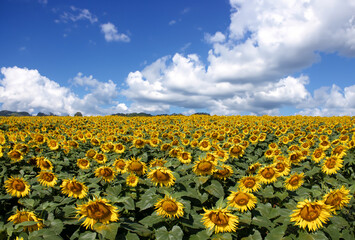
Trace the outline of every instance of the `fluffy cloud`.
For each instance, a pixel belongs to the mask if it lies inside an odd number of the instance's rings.
[[[114,100],[117,96],[116,85],[110,80],[107,82],[101,82],[95,79],[91,76],[87,77],[80,73],[74,78],[74,84],[87,87],[88,93],[81,99],[68,88],[64,87],[42,75],[36,70],[32,70],[25,68],[13,67],[3,68],[0,69],[4,77],[0,82],[0,100],[1,108],[5,110],[23,111],[27,111],[32,114],[39,112],[51,112],[59,115],[66,114],[72,115],[76,112],[79,111],[87,115],[109,114],[127,111],[127,106]],[[106,105],[112,106],[107,109]]]
[[[195,109],[209,109],[212,114],[240,114],[244,113],[259,114],[278,114],[280,108],[285,106],[302,107],[307,108],[302,103],[314,103],[312,108],[317,109],[322,102],[317,100],[318,92],[312,96],[305,87],[309,81],[308,76],[291,76],[296,72],[308,67],[320,59],[319,52],[336,52],[342,55],[355,57],[355,3],[351,0],[345,0],[341,2],[334,0],[293,0],[289,1],[277,0],[268,1],[248,0],[230,0],[232,10],[231,17],[231,23],[226,34],[219,32],[205,35],[205,40],[213,46],[208,53],[208,64],[203,64],[197,55],[193,54],[185,56],[178,54],[171,56],[162,57],[141,71],[131,72],[126,79],[128,87],[122,93],[146,111],[164,106],[164,109],[173,106]],[[331,96],[335,95],[337,102],[336,106],[340,106],[348,98],[353,98],[353,91],[351,87],[345,89],[342,95],[339,89],[330,91]],[[351,108],[350,104],[346,104],[343,109]]]
[[[105,24],[102,24],[101,26],[101,30],[104,34],[105,39],[107,42],[116,41],[129,42],[130,40],[130,39],[127,35],[122,33],[118,33],[117,29],[114,24],[113,24],[109,22]]]
[[[70,21],[75,22],[79,21],[80,20],[87,20],[91,22],[89,23],[94,23],[98,21],[98,18],[94,15],[87,9],[82,9],[72,6],[71,5],[70,10],[71,11],[65,12],[60,16],[60,20],[57,20],[57,22],[64,22],[66,23]]]

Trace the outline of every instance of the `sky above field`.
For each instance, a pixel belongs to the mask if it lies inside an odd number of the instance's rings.
[[[218,115],[316,115],[320,116],[355,115],[355,0],[180,0],[101,0],[0,0],[0,110],[25,111],[35,115],[40,112],[62,115],[72,115],[79,111],[86,115],[106,115],[116,113],[143,112],[154,114],[161,114],[206,112]]]

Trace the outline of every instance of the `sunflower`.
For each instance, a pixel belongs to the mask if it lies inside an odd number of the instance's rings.
[[[86,153],[86,157],[90,158],[91,159],[95,157],[97,153],[94,149],[89,149]]]
[[[77,212],[76,219],[77,217],[80,221],[82,218],[86,218],[84,222],[81,225],[85,227],[87,229],[90,227],[92,230],[95,223],[99,222],[103,224],[108,224],[111,222],[115,222],[119,220],[118,216],[119,218],[117,207],[110,205],[107,200],[103,198],[99,198],[95,199],[95,197],[93,200],[89,200],[87,203],[79,205],[78,204],[76,208]]]
[[[121,154],[125,151],[125,147],[122,143],[118,143],[114,145],[114,151],[119,154]]]
[[[18,197],[18,198],[27,196],[29,194],[30,190],[30,185],[22,178],[10,177],[9,179],[5,181],[5,186],[6,190],[10,195]]]
[[[129,160],[126,166],[126,170],[131,173],[133,173],[139,176],[140,176],[144,175],[147,170],[147,167],[145,163],[139,160],[142,160],[139,158],[132,157],[130,161]]]
[[[72,179],[64,179],[61,185],[62,191],[62,193],[67,195],[70,197],[78,198],[81,199],[87,196],[88,190],[87,186],[85,184],[78,181],[74,178]]]
[[[205,175],[211,175],[214,173],[216,169],[215,170],[216,163],[215,163],[212,161],[205,159],[201,159],[199,156],[199,161],[196,161],[193,167],[193,171],[195,174],[204,176]]]
[[[248,173],[254,174],[252,173],[254,173],[258,170],[261,165],[259,162],[257,162],[253,164],[248,167]]]
[[[240,145],[234,145],[230,147],[229,150],[229,156],[231,157],[238,158],[244,155],[244,148]]]
[[[177,157],[180,162],[184,164],[187,164],[191,162],[192,158],[191,153],[185,151],[181,151],[178,155]]]
[[[115,178],[117,174],[115,170],[113,168],[106,166],[101,166],[95,170],[95,175],[96,177],[100,177],[106,181],[104,182],[111,182]]]
[[[51,151],[52,150],[58,150],[60,146],[58,142],[56,141],[58,140],[52,139],[48,140],[47,139],[47,144]]]
[[[290,216],[291,217],[290,221],[293,222],[300,227],[304,229],[308,228],[309,231],[315,231],[323,226],[324,225],[322,224],[327,222],[329,217],[331,217],[330,210],[331,212],[331,208],[328,204],[327,206],[323,201],[318,201],[312,202],[307,199],[303,200],[305,201],[299,202],[298,201],[297,207]]]
[[[296,174],[293,174],[288,178],[285,180],[285,188],[288,190],[293,191],[297,189],[303,184],[304,180],[303,181],[304,175],[304,173],[299,173],[301,174],[294,173]]]
[[[132,173],[126,178],[126,184],[131,187],[136,187],[138,183],[139,179],[139,177]]]
[[[231,167],[231,166],[223,164],[221,167],[223,169],[217,169],[215,173],[213,175],[214,177],[225,180],[231,176],[232,176],[234,172],[232,168]]]
[[[228,152],[220,148],[217,148],[216,151],[213,152],[216,157],[217,157],[219,161],[223,162],[227,161],[229,157]]]
[[[258,176],[244,176],[238,181],[239,185],[239,188],[244,192],[248,192],[246,193],[258,191],[261,187],[260,183],[260,180]]]
[[[342,167],[343,160],[335,156],[329,156],[331,157],[327,157],[325,161],[323,162],[322,167],[322,171],[328,175],[336,174],[338,170]]]
[[[323,149],[321,148],[317,148],[313,151],[312,156],[312,160],[317,163],[318,163],[322,160],[321,159],[325,158],[326,155]]]
[[[211,230],[214,228],[214,232],[216,233],[223,232],[235,232],[237,228],[238,222],[239,224],[238,217],[230,213],[230,212],[227,208],[223,209],[219,208],[217,209],[207,210],[204,208],[205,213],[202,214],[203,216],[202,220],[204,225]]]
[[[22,160],[23,158],[23,157],[22,153],[18,150],[10,150],[12,151],[8,152],[8,156],[12,161],[17,162]]]
[[[267,158],[270,159],[274,157],[274,150],[272,149],[268,149],[269,150],[265,151],[264,155],[266,159]]]
[[[143,148],[145,146],[146,142],[144,139],[138,138],[133,140],[133,145],[131,147],[139,148]]]
[[[153,138],[149,140],[148,144],[152,147],[158,147],[161,142],[161,140],[157,138]]]
[[[209,151],[211,147],[211,144],[208,138],[205,138],[201,140],[198,145],[200,150],[205,151]]]
[[[100,144],[100,140],[97,138],[95,137],[90,139],[90,143],[95,146],[99,146]]]
[[[22,210],[21,211],[17,210],[15,214],[9,217],[8,220],[9,221],[14,222],[12,223],[17,224],[25,222],[36,222],[35,224],[31,225],[24,226],[24,231],[31,232],[44,228],[42,227],[44,226],[42,222],[43,220],[37,217],[34,212],[30,211]]]
[[[283,161],[275,161],[274,165],[277,170],[279,176],[285,176],[289,174],[290,172],[290,166],[287,160]]]
[[[236,192],[232,191],[230,195],[227,198],[229,206],[236,208],[240,211],[242,212],[250,210],[254,208],[255,208],[255,204],[257,203],[257,199],[253,194],[241,191]]]
[[[38,157],[37,160],[37,167],[38,167],[42,170],[51,170],[53,169],[53,165],[50,160],[47,159],[43,157]]]
[[[175,184],[175,181],[177,179],[173,176],[172,171],[165,167],[158,167],[157,169],[151,170],[148,174],[148,178],[150,178],[152,182],[156,185],[158,185],[158,184],[162,187],[163,185],[169,187]]]
[[[178,157],[179,153],[183,150],[182,149],[178,147],[176,147],[172,148],[169,152],[169,156],[173,158]]]
[[[326,150],[330,147],[331,143],[327,140],[324,140],[320,142],[318,147],[324,149],[322,150]]]
[[[0,158],[3,156],[2,147],[0,144]]]
[[[293,164],[298,165],[304,158],[303,153],[300,151],[297,150],[293,151],[289,154],[288,159],[291,164]]]
[[[340,146],[336,146],[333,150],[332,148],[332,152],[331,155],[336,156],[339,158],[341,158],[345,156],[346,155],[347,147],[343,145],[338,145]]]
[[[261,182],[267,184],[272,183],[276,181],[278,176],[279,176],[277,169],[272,165],[271,165],[263,167],[259,170],[258,174]]]
[[[164,152],[169,150],[171,148],[171,144],[167,143],[163,143],[160,148],[162,152],[163,151]]]
[[[107,156],[105,154],[101,153],[97,153],[94,158],[94,160],[100,164],[104,164],[107,160]]]
[[[83,158],[79,159],[77,159],[77,166],[81,169],[88,169],[90,167],[90,163],[87,159]]]
[[[191,141],[190,144],[191,148],[196,148],[199,144],[198,140],[195,139]]]
[[[40,175],[37,175],[39,183],[44,186],[53,187],[57,184],[57,178],[55,174],[51,172],[47,171],[42,171],[38,174]]]
[[[149,164],[150,169],[151,168],[156,167],[163,167],[167,162],[166,160],[154,158]]]
[[[350,202],[351,196],[349,193],[350,193],[350,190],[346,189],[345,186],[343,186],[339,189],[333,190],[328,193],[324,196],[323,197],[323,202],[327,205],[331,206],[333,211],[341,209],[347,204]]]
[[[113,164],[113,166],[117,172],[122,174],[126,172],[126,161],[123,159],[117,159]]]
[[[164,217],[173,218],[177,217],[176,218],[182,217],[184,215],[183,208],[184,208],[182,203],[179,202],[175,199],[167,195],[162,199],[160,200],[154,205],[156,210],[157,214],[162,216]]]

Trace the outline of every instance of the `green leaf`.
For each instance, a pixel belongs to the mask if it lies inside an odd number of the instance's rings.
[[[179,226],[174,226],[171,231],[167,231],[166,227],[165,226],[161,228],[160,228],[155,231],[155,235],[157,240],[182,240],[183,236],[183,232]]]
[[[62,231],[64,227],[64,225],[61,220],[55,219],[55,220],[51,222],[50,227],[58,236]]]
[[[280,226],[273,229],[268,233],[265,239],[266,240],[279,240],[279,239],[281,240],[283,237],[287,228],[287,227],[286,223],[285,225]]]
[[[264,227],[271,231],[273,229],[274,225],[268,218],[261,216],[255,216],[257,217],[253,217],[252,222],[252,224],[260,227]]]
[[[314,233],[308,233],[304,231],[301,231],[299,235],[299,239],[306,240],[322,240],[327,239],[327,238],[323,232],[319,231],[318,231]]]
[[[165,218],[164,220],[161,216],[155,214],[151,214],[153,215],[150,215],[146,217],[139,221],[139,223],[140,223],[146,226],[151,227],[155,224],[161,222],[165,222]]]
[[[339,240],[340,238],[340,233],[339,229],[336,225],[332,224],[331,224],[326,228],[324,229],[326,233],[327,232],[330,235],[333,240]]]
[[[126,240],[139,240],[140,239],[138,235],[134,233],[128,232],[126,235]]]
[[[259,231],[255,230],[253,235],[250,235],[247,237],[242,238],[241,240],[262,240],[262,237]]]
[[[273,198],[274,196],[274,190],[272,186],[270,185],[266,186],[262,191],[261,189],[260,193],[264,198]]]
[[[280,191],[282,192],[278,192],[274,195],[277,197],[282,201],[289,195],[287,191]]]
[[[97,234],[98,233],[94,232],[87,231],[83,233],[79,236],[79,240],[95,240],[97,235]]]
[[[248,212],[242,214],[239,218],[239,222],[244,223],[248,225],[251,223],[251,212],[248,211]]]
[[[157,201],[159,197],[159,196],[156,195],[156,191],[155,188],[152,188],[148,190],[142,195],[141,194],[141,199],[136,205],[140,210],[144,210],[149,208],[153,206]]]
[[[94,226],[94,230],[99,233],[106,239],[110,240],[114,240],[116,237],[118,229],[120,224],[118,223],[111,223],[106,225],[104,224],[95,224]]]
[[[206,230],[203,230],[201,231],[196,234],[190,236],[189,240],[194,240],[209,239],[210,237],[210,236],[207,232]]]
[[[131,222],[126,222],[123,224],[121,224],[121,226],[129,231],[137,233],[140,236],[147,237],[151,235],[152,231],[150,231],[147,227],[142,225],[142,224]]]
[[[217,180],[212,180],[211,183],[211,185],[207,186],[205,189],[207,192],[216,197],[219,198],[224,196],[224,192],[223,187],[220,182],[216,181]]]
[[[343,217],[338,216],[334,216],[331,218],[330,219],[332,223],[333,224],[339,229],[346,227],[349,227],[349,225],[348,221],[343,218]]]
[[[275,208],[272,207],[270,203],[264,204],[261,203],[257,206],[256,210],[258,210],[262,216],[268,219],[272,219],[276,217],[280,216],[280,214],[279,209]]]
[[[124,208],[127,210],[135,210],[135,204],[133,199],[131,199],[133,198],[128,196],[126,197],[122,197],[121,200],[120,198],[118,202],[122,202],[124,204]]]

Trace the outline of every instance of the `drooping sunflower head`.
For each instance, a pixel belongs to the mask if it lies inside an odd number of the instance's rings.
[[[37,175],[39,183],[44,186],[53,187],[55,186],[57,182],[57,178],[55,174],[49,171],[42,171],[38,174],[40,175]]]
[[[43,157],[38,157],[37,160],[37,167],[38,167],[42,170],[51,170],[53,169],[53,165],[51,161]]]
[[[106,166],[101,166],[95,170],[95,175],[96,177],[100,177],[106,181],[107,182],[111,182],[115,178],[117,174],[115,170],[113,168]]]
[[[113,206],[114,205],[109,204],[108,200],[101,198],[96,199],[94,198],[93,200],[89,200],[87,203],[79,205],[76,207],[77,213],[76,217],[80,220],[85,217],[85,220],[81,225],[85,227],[87,230],[90,226],[90,228],[93,229],[94,224],[98,222],[104,224],[108,224],[111,222],[115,222],[119,220],[119,217],[117,207]]]
[[[162,216],[164,217],[173,218],[177,217],[176,218],[182,217],[184,215],[183,208],[184,208],[182,203],[179,202],[175,199],[167,195],[162,199],[160,200],[155,204],[155,207],[157,214]]]
[[[229,206],[236,208],[240,211],[242,212],[250,210],[254,208],[255,208],[255,204],[257,203],[257,199],[253,194],[241,191],[237,191],[237,192],[232,191],[230,195],[229,195],[227,199],[229,204]]]
[[[304,180],[303,181],[304,175],[304,173],[299,173],[301,174],[294,173],[296,174],[293,174],[288,178],[285,180],[285,188],[288,190],[293,191],[297,189],[303,184]]]
[[[213,175],[214,177],[225,180],[233,175],[234,172],[230,165],[223,164],[221,167],[223,169],[217,169]]]
[[[24,222],[36,222],[35,224],[27,226],[24,226],[24,231],[31,232],[44,228],[43,227],[42,219],[38,218],[37,217],[34,212],[30,211],[22,210],[21,211],[17,210],[17,212],[13,215],[8,218],[8,221],[12,221],[15,224],[23,223]]]
[[[205,158],[201,159],[199,156],[199,161],[196,161],[193,167],[193,171],[195,174],[204,176],[205,175],[212,175],[216,170],[215,165],[216,167],[216,163]]]
[[[126,172],[126,164],[127,164],[125,160],[124,159],[120,159],[120,157],[118,160],[117,158],[113,164],[113,166],[117,172],[122,174]]]
[[[291,164],[293,164],[297,165],[304,159],[303,154],[301,151],[297,150],[296,150],[294,151],[293,151],[289,154],[288,159]]]
[[[351,196],[349,193],[350,193],[350,190],[346,189],[343,185],[340,189],[336,189],[331,191],[324,196],[323,198],[323,202],[327,205],[331,206],[333,211],[341,209],[347,204],[350,202]]]
[[[155,169],[150,171],[148,174],[148,178],[156,185],[158,185],[158,184],[162,187],[163,185],[169,187],[175,184],[175,182],[176,178],[173,176],[172,171],[165,167],[159,167]]]
[[[257,162],[253,164],[248,167],[248,173],[253,174],[258,170],[261,165],[259,162]]]
[[[145,163],[140,160],[142,159],[138,158],[132,157],[128,162],[126,166],[126,170],[131,173],[133,173],[139,176],[141,176],[145,174],[147,170],[147,167]]]
[[[178,157],[177,155],[179,161],[184,164],[187,164],[191,162],[192,158],[191,153],[185,151],[181,151],[178,155]]]
[[[261,188],[260,181],[259,177],[257,176],[244,176],[246,177],[242,177],[239,181],[239,187],[243,192],[247,192],[247,193],[251,192],[255,192],[259,190]]]
[[[267,184],[272,183],[276,181],[278,176],[279,176],[278,172],[274,165],[269,165],[264,167],[259,170],[258,175],[260,179],[261,182]]]
[[[235,232],[237,228],[238,222],[239,224],[238,217],[230,213],[230,211],[226,208],[224,209],[218,208],[216,209],[208,210],[204,209],[205,213],[201,214],[203,215],[202,221],[206,228],[213,229],[215,233],[224,232]]]
[[[335,156],[330,156],[325,159],[322,165],[322,171],[328,175],[336,174],[339,169],[343,166],[343,160]]]
[[[159,159],[155,158],[149,163],[149,167],[151,168],[158,167],[163,167],[167,162],[167,161],[163,159]]]
[[[18,198],[27,196],[29,194],[30,190],[30,186],[23,178],[11,177],[9,179],[5,181],[5,186],[7,193],[11,194],[10,195],[18,197]]]
[[[347,148],[348,147],[343,145],[339,145],[337,146],[333,149],[332,150],[332,155],[334,156],[338,156],[336,157],[341,158],[345,156],[346,154]]]
[[[82,159],[77,159],[77,166],[81,169],[88,169],[90,167],[90,163],[89,160],[85,159],[86,158],[80,158]]]
[[[12,151],[8,152],[8,156],[12,161],[17,162],[22,160],[23,158],[23,154],[18,150],[10,150]]]
[[[70,197],[78,198],[81,199],[87,196],[88,190],[87,186],[83,183],[78,181],[74,178],[72,179],[64,179],[61,185],[62,191],[62,193],[67,195]]]
[[[309,231],[315,231],[318,229],[323,227],[323,223],[327,222],[329,217],[331,217],[330,210],[331,212],[331,207],[325,204],[321,201],[318,201],[312,202],[307,199],[303,200],[305,201],[299,202],[298,201],[297,207],[290,216],[291,217],[290,221],[293,222],[300,227],[304,229],[308,228]]]

